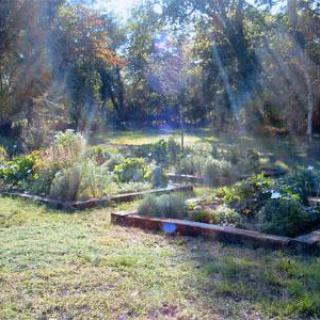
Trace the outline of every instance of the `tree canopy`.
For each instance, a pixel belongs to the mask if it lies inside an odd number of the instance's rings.
[[[43,0],[1,0],[0,8],[0,134],[18,137],[32,145],[43,144],[51,132],[58,129],[72,128],[83,131],[102,129],[109,125],[122,127],[131,126],[205,126],[221,131],[233,128],[272,134],[299,134],[311,140],[313,133],[320,129],[320,3],[316,0],[305,1],[299,0],[276,1],[260,0],[255,2],[240,0],[146,0],[134,7],[127,21],[122,21],[115,15],[105,12],[87,1]]]

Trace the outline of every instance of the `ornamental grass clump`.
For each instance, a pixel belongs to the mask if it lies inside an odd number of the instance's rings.
[[[184,218],[187,214],[187,209],[185,205],[185,198],[181,195],[174,195],[168,194],[170,195],[162,195],[159,197],[152,195],[145,197],[141,202],[138,208],[138,213],[142,215],[149,216],[167,218]]]

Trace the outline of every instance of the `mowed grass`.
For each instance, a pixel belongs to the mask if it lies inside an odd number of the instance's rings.
[[[305,145],[301,137],[292,136],[284,137],[264,137],[246,132],[224,133],[217,134],[209,128],[186,130],[184,134],[184,139],[185,145],[190,146],[200,142],[209,142],[216,146],[218,149],[227,151],[231,148],[249,149],[253,149],[260,155],[262,163],[268,164],[270,155],[274,157],[275,164],[287,168],[296,165],[307,164],[311,154],[316,153],[316,158],[319,155],[320,139],[315,139],[312,146]],[[172,136],[179,144],[181,140],[180,131],[176,129],[168,131],[158,130],[128,130],[124,131],[112,130],[107,130],[104,132],[97,133],[89,138],[89,143],[96,145],[106,145],[110,144],[121,145],[141,145],[154,143],[161,139],[167,140]]]
[[[57,212],[29,202],[0,197],[0,319],[206,319],[303,319],[320,317],[320,258],[313,256],[295,256],[280,252],[229,245],[205,240],[201,238],[169,237],[162,234],[147,233],[137,229],[110,225],[110,209],[102,209],[72,214]]]
[[[105,132],[101,132],[96,134],[90,138],[90,142],[94,144],[103,144],[108,143],[124,145],[128,144],[133,145],[137,145],[150,144],[162,139],[166,140],[173,136],[179,142],[181,138],[181,134],[180,130],[170,130],[166,131],[153,129],[143,130],[128,130],[124,131],[114,130],[108,130],[108,128]],[[196,129],[192,130],[187,130],[184,134],[184,139],[186,144],[190,144],[201,141],[205,139],[212,142],[217,140],[217,136],[212,133],[212,130],[206,129]]]

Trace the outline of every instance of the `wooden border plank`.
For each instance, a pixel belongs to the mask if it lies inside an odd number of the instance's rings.
[[[113,223],[129,226],[136,227],[147,230],[158,231],[163,231],[169,233],[173,233],[185,236],[202,236],[210,238],[214,240],[225,241],[225,242],[248,243],[259,246],[277,249],[283,249],[289,246],[291,238],[266,234],[254,231],[231,227],[227,227],[183,220],[173,219],[152,218],[140,216],[135,212],[131,212],[125,215],[122,213],[115,212],[111,214],[111,219]]]
[[[7,196],[17,197],[27,199],[44,204],[57,209],[73,209],[82,210],[100,206],[104,206],[108,205],[112,203],[118,203],[131,201],[136,199],[141,198],[146,195],[153,194],[157,195],[162,194],[174,192],[193,192],[193,185],[180,185],[166,188],[158,189],[151,189],[151,190],[132,193],[120,194],[99,199],[90,199],[85,201],[65,202],[30,194],[14,192],[1,192],[2,195]]]

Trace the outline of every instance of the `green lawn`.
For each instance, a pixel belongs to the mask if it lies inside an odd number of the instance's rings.
[[[217,134],[208,128],[200,129],[186,130],[184,139],[186,145],[192,145],[198,142],[207,142],[215,144],[220,149],[227,149],[231,147],[250,148],[258,152],[262,158],[267,160],[270,155],[274,155],[279,164],[286,167],[297,164],[301,164],[306,161],[308,157],[307,152],[308,145],[302,142],[301,138],[295,137],[262,137],[244,132],[228,133]],[[125,131],[109,130],[105,132],[92,135],[89,140],[90,144],[98,144],[103,145],[107,144],[126,145],[140,145],[153,143],[161,139],[166,140],[173,136],[177,142],[180,142],[180,130],[173,130],[166,132],[155,130],[129,130]],[[319,150],[320,146],[320,140],[316,139],[312,147],[313,150]]]
[[[167,237],[162,234],[146,233],[140,230],[110,225],[110,208],[72,214],[51,211],[42,206],[19,200],[0,198],[0,319],[209,319],[270,319],[320,317],[320,258],[304,256],[289,256],[283,253],[221,244],[201,239]]]
[[[103,144],[107,143],[118,144],[128,144],[139,145],[153,143],[161,139],[168,139],[169,137],[173,137],[178,140],[181,134],[179,130],[171,130],[166,132],[159,130],[155,130],[150,129],[146,130],[126,130],[128,131],[110,130],[110,129],[105,131],[107,132],[98,133],[91,137],[91,143],[96,144]],[[190,144],[206,139],[209,141],[216,141],[217,139],[216,135],[212,133],[212,130],[206,129],[196,129],[194,130],[190,130],[185,133],[185,142]]]

